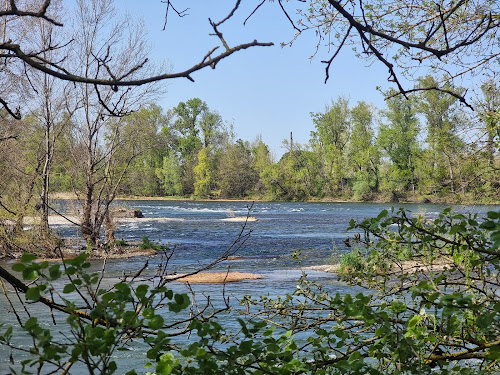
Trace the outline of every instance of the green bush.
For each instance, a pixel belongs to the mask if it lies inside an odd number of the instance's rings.
[[[339,266],[339,273],[344,274],[349,273],[353,271],[358,272],[362,271],[365,267],[366,263],[365,262],[365,257],[363,253],[359,249],[355,248],[348,252],[343,254],[340,259]]]
[[[161,245],[151,242],[147,236],[143,236],[142,239],[142,243],[140,244],[140,248],[143,249],[152,249],[158,251],[165,251],[169,250],[168,246],[166,245]]]

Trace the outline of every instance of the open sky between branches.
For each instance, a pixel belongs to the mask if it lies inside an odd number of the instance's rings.
[[[321,61],[329,58],[332,52],[324,48],[312,59],[317,41],[313,31],[302,35],[291,46],[281,47],[281,42],[287,42],[294,38],[294,30],[277,3],[266,3],[243,25],[245,20],[259,3],[258,1],[243,1],[233,18],[221,30],[230,45],[255,40],[262,42],[274,42],[274,46],[249,49],[219,63],[215,70],[206,69],[193,75],[195,82],[184,79],[171,80],[160,84],[167,85],[167,91],[158,102],[165,110],[191,98],[198,97],[205,101],[211,109],[218,111],[226,122],[232,123],[237,137],[251,141],[259,134],[278,159],[285,152],[281,144],[293,131],[294,142],[307,143],[314,128],[309,112],[322,112],[326,105],[339,96],[346,96],[354,106],[357,101],[363,100],[380,108],[384,107],[384,99],[377,86],[387,89],[390,85],[387,81],[387,69],[379,64],[368,65],[348,50],[343,50],[334,62],[328,81],[325,85],[325,65]],[[225,17],[235,4],[230,1],[183,1],[175,4],[178,11],[189,8],[181,19],[171,10],[166,27],[163,31],[166,5],[159,1],[140,2],[125,0],[119,0],[115,4],[120,13],[143,17],[152,49],[152,59],[172,66],[172,70],[179,71],[201,60],[205,53],[218,43],[215,36],[210,36],[211,28],[208,18],[216,22]]]

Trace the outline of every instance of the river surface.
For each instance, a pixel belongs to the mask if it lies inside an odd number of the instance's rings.
[[[292,292],[305,266],[331,264],[334,259],[347,250],[343,240],[350,235],[346,231],[351,219],[359,220],[375,216],[382,210],[391,208],[391,204],[357,203],[330,203],[224,202],[162,201],[138,201],[116,201],[119,206],[141,210],[146,218],[169,218],[169,221],[142,221],[122,223],[117,228],[116,237],[125,241],[137,241],[146,235],[151,241],[167,245],[175,251],[168,265],[170,272],[183,273],[197,269],[210,263],[226,251],[242,232],[249,235],[234,255],[235,259],[218,264],[214,269],[259,273],[263,279],[228,284],[225,292],[235,304],[245,295],[257,295],[276,296]],[[142,256],[129,259],[110,260],[107,264],[106,277],[109,283],[115,281],[124,273],[132,273],[138,270],[148,261],[147,274],[153,274],[162,260],[160,256]],[[324,285],[331,292],[345,293],[354,291],[338,281],[334,275],[318,271],[306,270],[308,276]],[[428,204],[400,204],[414,213],[424,214],[431,219],[447,206]],[[128,369],[132,366],[141,372],[144,361],[143,349],[138,348],[136,352],[129,352],[120,363]],[[222,297],[222,285],[199,284],[194,286],[196,293],[208,295],[217,303]],[[15,316],[10,311],[4,296],[0,293],[0,323],[15,323]],[[8,374],[10,349],[0,346],[0,374]],[[500,206],[454,206],[455,210],[463,212],[483,212],[490,209],[498,210]],[[59,225],[52,227],[63,236],[78,235],[78,230],[70,225]],[[245,223],[222,220],[234,216],[240,217],[248,214],[258,220]],[[35,304],[28,307],[35,313],[48,317],[44,309]],[[70,213],[68,202],[59,202],[59,209]],[[171,287],[178,291],[183,291],[183,284],[173,283]],[[99,270],[103,262],[94,262],[92,267]],[[30,342],[18,341],[24,348],[29,348]],[[295,253],[300,253],[300,263],[291,256]],[[14,353],[16,360],[25,356]]]

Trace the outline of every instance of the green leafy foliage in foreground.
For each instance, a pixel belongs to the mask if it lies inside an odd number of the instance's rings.
[[[36,262],[32,256],[26,255],[12,268],[27,281],[32,281],[29,287],[1,271],[3,278],[23,292],[27,302],[43,303],[63,313],[54,314],[54,319],[64,317],[68,328],[63,338],[55,338],[55,331],[40,324],[36,316],[18,318],[23,331],[34,340],[30,359],[23,361],[23,371],[37,372],[43,369],[69,374],[78,366],[85,366],[89,373],[100,374],[123,373],[117,366],[118,352],[139,344],[148,360],[144,372],[163,374],[429,374],[487,374],[500,372],[500,299],[499,294],[500,212],[489,212],[485,218],[459,214],[446,210],[433,220],[412,216],[406,211],[384,210],[375,218],[350,223],[357,241],[366,246],[355,256],[364,260],[340,277],[354,287],[353,294],[331,294],[305,276],[301,278],[294,294],[273,298],[246,299],[247,318],[238,318],[239,330],[229,331],[227,317],[218,320],[217,314],[221,312],[195,306],[186,294],[177,294],[167,287],[168,278],[155,278],[149,283],[140,283],[135,276],[106,287],[101,273],[88,272],[90,265],[85,255],[64,262],[64,266]],[[0,339],[2,343],[15,349],[13,327],[4,327]],[[184,339],[173,341],[173,336],[186,335]],[[142,371],[130,369],[129,374]],[[60,288],[62,278],[67,283]]]

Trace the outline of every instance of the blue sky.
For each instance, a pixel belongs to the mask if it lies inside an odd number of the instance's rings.
[[[243,21],[260,1],[244,1],[234,18],[220,29],[229,44],[233,45],[249,42],[255,39],[261,42],[275,42],[275,47],[254,47],[238,53],[219,63],[215,70],[209,69],[193,74],[194,83],[184,79],[166,81],[167,92],[157,101],[165,110],[191,98],[198,97],[205,101],[211,109],[218,111],[226,122],[233,123],[237,137],[251,142],[259,133],[278,159],[283,153],[282,142],[292,131],[296,142],[307,143],[313,126],[309,112],[323,111],[326,105],[339,96],[350,98],[351,107],[362,99],[380,108],[384,107],[383,97],[376,89],[377,85],[387,88],[387,70],[378,63],[368,67],[365,62],[355,57],[348,46],[338,57],[331,69],[329,82],[324,83],[325,75],[324,65],[320,61],[329,58],[328,50],[323,48],[313,60],[308,59],[315,52],[316,39],[312,32],[299,37],[292,47],[281,47],[279,43],[293,38],[294,31],[276,2],[265,4],[243,27]],[[141,1],[119,0],[116,4],[120,12],[128,12],[134,17],[143,17],[148,31],[148,39],[152,45],[152,55],[154,60],[171,64],[174,71],[181,71],[200,61],[203,55],[219,42],[216,37],[207,35],[212,31],[207,17],[215,21],[222,19],[230,10],[234,1],[179,1],[175,4],[179,10],[189,6],[187,17],[179,18],[172,12],[169,16],[167,27],[163,32],[165,5],[158,0],[149,0],[147,5]]]

